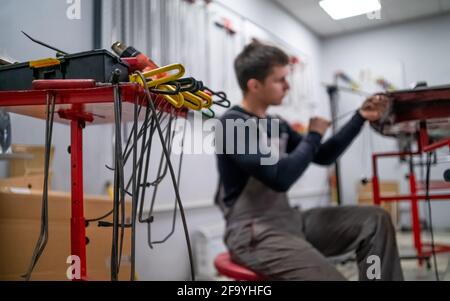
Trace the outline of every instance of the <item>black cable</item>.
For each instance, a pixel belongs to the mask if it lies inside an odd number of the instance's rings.
[[[151,183],[148,184],[150,185],[154,185],[154,183],[159,184],[161,181],[165,176],[167,172],[167,165],[166,163],[165,170],[162,175],[158,175],[157,179],[156,179]],[[140,169],[138,168],[142,165],[143,161],[144,154],[141,153],[141,155],[135,166],[133,170],[136,169]],[[132,181],[132,179],[131,177],[128,181],[126,188],[126,191],[128,191]],[[163,133],[164,133],[169,126],[164,129],[163,128]],[[152,139],[154,132],[154,130],[151,135],[151,139]],[[164,153],[160,156],[163,158],[164,157]],[[168,141],[171,141],[169,140],[165,139]],[[167,143],[169,144],[171,142]],[[132,194],[129,195],[132,196]],[[169,124],[170,126],[170,121]]]
[[[137,168],[136,166],[134,167],[138,169],[137,188],[135,193],[136,197],[139,197],[141,182],[142,177],[143,161],[144,157],[146,153],[146,146],[147,136],[148,126],[146,126],[142,138],[141,149],[139,161]],[[144,119],[144,123],[147,124],[149,121],[150,115],[150,111],[149,107],[147,107]]]
[[[168,162],[169,169],[172,181],[176,196],[177,201],[180,208],[180,212],[187,245],[188,252],[191,270],[191,275],[192,281],[195,281],[195,277],[193,261],[193,256],[191,246],[190,239],[183,207],[176,182],[175,175],[168,151],[164,143],[163,133],[162,132],[161,127],[159,122],[156,122],[156,126],[163,150],[164,153]],[[156,114],[156,110],[151,96],[148,88],[146,80],[141,72],[137,72],[145,86],[145,92],[147,96],[147,101],[154,115]]]
[[[122,260],[123,247],[126,224],[126,218],[125,193],[124,182],[125,175],[124,168],[126,164],[123,157],[122,146],[122,139],[120,139],[119,150],[119,164],[121,177],[120,178],[120,189],[121,193],[120,206],[120,241],[119,252],[118,267],[117,271],[119,274],[120,267]],[[120,98],[120,91],[119,96],[120,117],[121,119],[122,109],[122,102]],[[120,90],[120,86],[118,86],[118,92]],[[122,137],[122,132],[120,132],[120,137]],[[119,123],[119,128],[121,125]]]
[[[33,38],[23,31],[21,31],[22,33],[32,41],[45,47],[55,51],[64,55],[68,55],[69,54],[59,49],[49,45],[45,43],[40,41]]]
[[[120,192],[119,174],[118,161],[117,157],[118,153],[118,143],[117,139],[118,135],[118,123],[120,127],[120,121],[117,96],[117,91],[116,93],[117,85],[114,88],[114,106],[115,128],[115,137],[114,164],[114,181],[113,204],[113,233],[111,251],[111,261],[110,265],[111,269],[111,280],[115,281],[118,279],[117,270],[117,256],[118,234],[118,228],[117,226],[119,221],[118,216]]]
[[[174,234],[175,230],[176,220],[178,205],[175,198],[174,204],[175,202],[174,207],[172,221],[172,225],[171,230],[162,240],[156,241],[151,241],[150,244],[161,244],[165,242]],[[179,187],[180,183],[182,166],[183,161],[184,149],[184,143],[186,132],[186,126],[185,124],[183,131],[182,143],[181,144],[182,151],[180,155],[178,170],[177,179],[177,186]]]
[[[149,185],[154,187],[150,210],[150,215],[152,215],[153,210],[157,192],[158,187],[161,182],[164,178],[167,173],[168,161],[167,159],[163,161],[164,157],[164,153],[162,153],[161,156],[160,162],[157,173],[157,179],[149,184]],[[171,156],[172,146],[173,133],[171,133],[171,126],[169,126],[169,130],[166,132],[165,143],[167,144],[166,146],[168,149],[169,156],[170,154]]]
[[[137,162],[133,168],[131,169],[134,170],[140,170],[143,162],[144,153],[141,153]],[[133,197],[133,194],[129,192],[129,189],[132,183],[133,178],[131,177],[130,177],[125,188],[123,188],[123,191],[131,197]],[[160,176],[151,183],[146,183],[149,185],[154,185],[159,184],[159,183],[165,176],[167,171],[167,167],[166,165],[164,173]],[[145,146],[145,148],[151,148],[152,138],[154,134],[154,129],[152,129],[151,133],[150,138]],[[134,149],[134,143],[133,145],[125,156],[130,155],[131,153]],[[129,157],[125,157],[126,158],[122,159],[123,162],[123,166],[125,166],[127,162]],[[105,217],[110,216],[108,215],[113,212],[111,211],[108,213],[103,216]],[[165,132],[168,126],[166,126],[163,130],[163,132]],[[114,171],[114,169],[107,166],[106,167],[111,170]],[[148,126],[143,130],[147,131]],[[165,117],[160,120],[165,120],[166,117]],[[97,218],[96,217],[95,221],[99,219]],[[138,137],[139,139],[139,134]],[[163,153],[162,156],[163,158]]]
[[[54,117],[55,105],[55,96],[51,93],[47,93],[47,114],[46,119],[45,142],[45,156],[43,194],[42,198],[41,221],[41,225],[40,234],[33,253],[31,261],[26,274],[22,276],[25,280],[29,281],[34,268],[43,252],[45,248],[48,241],[48,183],[49,169],[51,149],[52,135]]]
[[[153,116],[151,119],[151,123],[144,128],[143,136],[144,136],[143,140],[144,142],[143,144],[145,151],[141,152],[141,156],[138,161],[134,168],[141,170],[142,168],[143,158],[146,154],[145,172],[144,179],[147,179],[148,170],[151,151],[152,142],[156,127],[154,126],[155,120],[159,119],[161,121],[165,120],[167,116],[162,117],[162,114],[157,114],[156,119]],[[141,195],[141,200],[139,214],[139,221],[142,223],[147,222],[151,222],[148,220],[144,220],[142,217],[143,207],[142,209],[143,203],[143,199],[145,195],[145,188],[147,187],[147,183],[142,187],[144,187],[143,192]],[[150,136],[147,142],[145,140],[146,132],[150,127]],[[129,188],[132,179],[130,178],[127,185],[127,190]],[[140,184],[141,173],[139,172],[138,184]],[[160,182],[160,178],[156,178],[155,182]],[[146,114],[147,123],[150,119],[147,119],[148,115]],[[139,185],[137,195],[139,197]],[[129,193],[130,197],[133,195]],[[131,153],[131,148],[130,151]]]
[[[132,134],[137,126],[138,126],[137,123],[133,123],[133,126],[129,135],[128,134],[127,143],[125,147],[124,153],[126,154],[132,138]],[[142,132],[145,125],[145,122],[141,127],[139,131],[139,135]],[[138,113],[139,116],[141,110],[141,106],[139,106]]]
[[[167,173],[168,162],[167,158],[165,161],[165,165],[163,162],[164,156],[164,152],[162,152],[160,162],[157,173],[157,180],[152,183],[148,183],[153,187],[153,191],[148,218],[148,243],[150,248],[153,248],[151,241],[152,241],[151,236],[151,223],[153,220],[153,210],[156,199],[157,194],[159,185]],[[174,134],[171,133],[171,124],[166,134],[166,137],[162,144],[167,143],[169,157],[171,155],[172,149],[172,141]]]
[[[149,123],[150,124],[146,127],[142,137],[141,150],[140,154],[141,154],[138,165],[134,167],[138,169],[138,171],[137,188],[135,192],[136,197],[139,198],[141,183],[144,157],[148,156],[150,154],[151,150],[151,146],[153,137],[154,129],[153,125],[155,117],[151,116],[150,115],[150,109],[147,105],[144,121],[145,123]],[[147,141],[147,132],[149,128],[150,126],[150,134],[149,141]],[[146,177],[147,173],[145,173],[144,179],[146,179]],[[137,204],[138,206],[139,204],[139,199],[138,198]],[[150,117],[152,117],[151,119],[150,121]]]
[[[87,223],[99,221],[108,217],[112,214],[113,214],[114,209],[110,209],[112,210],[102,216],[98,217],[99,218],[87,219],[84,221]]]
[[[125,214],[126,212],[124,195],[127,191],[124,186],[124,167],[128,158],[124,159],[124,152],[122,152],[121,129],[121,104],[119,87],[115,85],[115,133],[116,137],[115,152],[115,166],[114,170],[115,174],[114,188],[113,221],[113,236],[111,253],[111,280],[118,280],[118,275],[122,258],[125,228],[129,226],[125,224]],[[138,101],[136,99],[135,104],[133,128],[128,139],[126,148],[129,148],[131,137],[135,138],[129,152],[133,151],[133,165],[136,166],[137,154],[137,141],[138,137],[137,130],[137,120],[141,111],[141,105],[137,105]],[[132,236],[135,236],[135,223],[133,226],[133,216],[137,208],[135,199],[131,193],[132,199]],[[132,266],[132,271],[131,280],[134,280],[134,265],[135,259],[134,240],[132,237],[132,252],[131,256]],[[133,172],[131,179],[135,183],[135,168]],[[146,130],[146,124],[144,123],[140,130]],[[120,225],[120,241],[118,230]],[[102,217],[110,216],[108,213]],[[136,185],[133,185],[133,190],[135,190]],[[119,221],[119,214],[120,216],[120,224]]]
[[[127,143],[123,152],[124,161],[125,165],[127,161],[132,152],[133,145],[130,146],[133,130],[134,132],[134,124],[130,134],[127,139]],[[138,136],[139,141],[142,136],[144,131],[148,129],[149,125],[147,125],[144,123],[141,127]],[[115,169],[107,165],[105,165],[106,168],[112,171]],[[163,115],[162,114],[162,112],[160,112],[159,116]]]
[[[151,153],[151,147],[153,138],[154,130],[154,122],[159,116],[150,116],[150,109],[147,105],[145,118],[145,122],[149,122],[150,120],[149,118],[152,117],[150,122],[149,126],[151,126],[150,131],[150,136],[147,142],[147,131],[149,127],[147,127],[143,135],[141,146],[141,152],[139,160],[138,166],[135,165],[135,168],[138,169],[138,175],[137,182],[135,182],[135,188],[133,194],[133,200],[136,200],[134,213],[133,220],[135,222],[137,215],[137,207],[139,204],[139,199],[142,177],[142,172],[144,164],[144,156],[147,160],[145,165],[146,171],[145,169],[144,181],[147,177],[148,165],[148,159]],[[141,214],[143,199],[141,199],[139,214],[139,222],[141,219]],[[145,193],[145,184],[143,187],[144,195]]]
[[[143,207],[145,199],[145,194],[147,186],[146,184],[145,184],[142,190],[140,202],[139,217],[139,222],[144,223],[148,223],[152,222],[151,217],[144,219],[143,216]],[[150,161],[151,151],[151,144],[149,144],[147,149],[146,152],[146,158],[144,170],[144,179],[147,179]],[[156,120],[152,119],[152,125],[151,132],[153,133],[156,128],[155,124]],[[148,141],[151,142],[151,141],[152,140]]]
[[[137,173],[136,169],[137,155],[137,146],[138,140],[137,135],[138,135],[137,131],[138,115],[138,105],[137,103],[138,99],[135,100],[134,107],[134,124],[135,124],[133,137],[134,141],[133,154],[133,159],[132,182],[132,209],[131,232],[131,264],[130,281],[134,281],[135,277],[135,258],[136,226],[136,215],[138,194],[137,193]]]
[[[118,251],[117,268],[117,274],[119,274],[122,256],[125,228],[126,227],[125,222],[125,199],[124,192],[125,194],[124,185],[124,179],[125,175],[124,170],[125,163],[123,159],[122,144],[122,130],[121,125],[122,119],[121,121],[122,115],[122,103],[120,97],[120,86],[117,86],[119,99],[118,103],[119,109],[119,113],[120,121],[118,125],[119,129],[120,140],[118,142],[118,152],[119,156],[117,156],[119,172],[120,176],[119,179],[120,195],[119,204],[120,224],[119,222],[120,230],[120,234]]]
[[[128,149],[128,143],[124,152],[124,161],[127,162],[130,155],[132,151],[132,149],[134,145],[131,145],[130,149]],[[165,120],[167,117],[168,116],[161,117],[163,116],[162,111],[158,118],[160,118],[161,122]],[[140,138],[143,134],[144,131],[148,130],[149,125],[148,125],[144,128],[142,128],[142,135],[138,135],[139,140]],[[131,133],[130,136],[129,138],[131,138]]]
[[[142,147],[146,148],[146,137],[149,126],[149,108],[147,111],[145,121],[137,135],[137,118],[141,111],[141,104],[138,109],[137,101],[135,102],[134,119],[133,128],[127,140],[127,145],[124,152],[121,151],[121,139],[116,139],[116,166],[113,170],[115,171],[115,196],[120,195],[119,200],[115,199],[114,205],[114,209],[110,212],[101,217],[106,218],[111,213],[115,214],[112,225],[113,225],[112,259],[112,279],[117,281],[122,256],[123,244],[124,228],[131,225],[125,225],[125,206],[124,199],[122,195],[126,191],[132,198],[132,224],[131,222],[132,234],[131,267],[131,280],[134,280],[135,274],[135,225],[137,209],[137,196],[139,196],[139,189],[141,172],[139,172],[139,179],[136,178],[137,175],[136,170],[142,171],[142,165],[145,152],[141,152],[138,161],[137,154],[138,139],[142,138]],[[123,178],[124,174],[123,169],[131,153],[133,153],[133,171],[125,190]],[[116,137],[121,135],[120,129],[121,119],[121,104],[118,100],[115,104],[116,120]],[[156,118],[152,118],[152,123],[154,119],[165,120],[167,116],[161,114],[156,114]],[[120,236],[120,247],[118,247],[119,242],[118,235],[118,228],[119,224],[121,229]],[[148,142],[149,146],[154,132],[153,128],[151,136]],[[132,183],[132,194],[127,191]],[[118,217],[119,213],[122,221],[118,224]],[[96,218],[88,221],[98,220],[102,218]],[[118,99],[120,94],[116,93]],[[133,143],[131,144],[131,138],[133,138]],[[120,203],[120,210],[118,213],[119,207]]]
[[[141,152],[139,160],[137,162],[137,140],[144,136],[142,140],[142,147],[147,149],[145,144],[146,140],[145,138],[148,128],[152,127],[152,133],[148,143],[148,149],[150,149],[152,137],[155,129],[151,124],[147,125],[148,120],[147,115],[138,135],[136,137],[137,125],[137,121],[135,120],[132,131],[129,135],[125,152],[120,156],[116,156],[116,169],[108,168],[114,171],[119,167],[119,170],[116,174],[120,176],[115,179],[115,188],[120,187],[124,184],[123,180],[123,167],[132,151],[133,153],[133,174],[128,183],[126,189],[121,188],[115,189],[115,195],[125,192],[129,194],[132,198],[134,195],[139,196],[140,181],[143,159],[145,152]],[[130,226],[124,224],[124,216],[125,210],[123,202],[119,200],[119,203],[122,207],[120,212],[121,216],[121,227],[120,252],[119,259],[117,263],[117,242],[117,217],[114,219],[113,226],[116,230],[113,230],[112,257],[112,278],[117,280],[117,276],[122,256],[123,242],[123,230],[125,226]],[[168,166],[167,159],[162,176],[161,174],[153,183],[147,183],[144,188],[149,185],[157,186],[165,176]],[[101,217],[93,219],[87,220],[87,222],[100,220],[108,216],[112,213],[117,212],[117,206],[115,206],[116,210],[114,209]],[[134,207],[132,220],[132,224],[136,219],[136,215],[137,205],[136,198],[133,198]],[[157,113],[156,118],[160,124],[168,115],[163,116],[162,111],[161,113]],[[171,141],[170,136],[170,129],[166,132],[169,136],[165,139],[170,150]],[[116,119],[116,131],[116,135],[120,134],[120,130],[117,126],[121,121]],[[127,191],[131,183],[133,186],[133,194]],[[118,145],[121,146],[121,141],[116,141],[116,154],[118,153],[117,149]],[[121,107],[120,103],[115,106],[117,112],[121,112],[121,108],[117,110],[117,106]],[[171,121],[169,121],[164,131],[171,126]],[[138,178],[137,180],[135,170],[139,170]],[[131,279],[132,281],[134,278],[134,271],[132,271]],[[132,250],[132,270],[134,258]],[[130,145],[132,136],[134,139],[133,144]],[[139,114],[141,110],[141,106],[140,105],[137,114]],[[151,118],[152,122],[156,119],[155,118]],[[133,224],[131,227],[133,233]],[[132,243],[132,249],[133,247],[134,243]]]
[[[426,201],[428,206],[430,226],[431,242],[431,250],[433,258],[433,264],[434,262],[436,280],[439,281],[439,275],[437,263],[435,247],[434,234],[432,219],[432,213],[431,202],[429,194],[430,177],[431,163],[432,153],[427,153],[427,159],[426,180]]]
[[[127,140],[127,144],[124,151],[124,164],[126,164],[129,156],[130,153],[131,155],[131,148],[128,152],[128,147],[130,147],[130,144],[134,127],[134,125],[132,129],[132,130]],[[88,223],[92,222],[99,221],[108,217],[112,214],[113,214],[114,209],[111,209],[110,211],[99,217],[91,219],[87,219],[86,222]],[[144,131],[146,131],[150,126],[151,125],[146,125],[146,123],[144,123],[140,130],[139,135],[138,133],[138,138],[142,137]],[[112,171],[116,169],[106,165],[105,166],[106,168]],[[131,182],[128,182],[126,191],[128,189]],[[161,113],[160,116],[162,115]]]
[[[125,218],[124,187],[124,178],[123,167],[124,165],[122,153],[121,128],[121,117],[122,111],[120,95],[120,88],[117,83],[114,87],[114,105],[115,127],[115,133],[116,137],[115,142],[115,159],[114,182],[114,200],[113,204],[114,208],[113,213],[113,235],[111,253],[111,280],[118,280],[122,251],[124,231],[125,227]],[[120,226],[120,248],[119,245],[119,224]],[[119,221],[119,214],[120,216],[120,224]]]

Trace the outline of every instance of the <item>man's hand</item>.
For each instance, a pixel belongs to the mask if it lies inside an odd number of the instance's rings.
[[[375,95],[370,97],[364,102],[359,111],[362,117],[371,122],[379,120],[383,115],[387,109],[389,104],[389,99],[387,96],[383,95]]]
[[[323,118],[319,117],[314,117],[310,119],[309,126],[309,131],[312,132],[316,132],[322,135],[323,136],[330,125],[330,122],[327,120]]]

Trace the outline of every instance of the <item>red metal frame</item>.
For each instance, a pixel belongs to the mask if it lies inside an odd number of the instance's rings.
[[[78,120],[71,120],[71,145],[70,149],[71,155],[71,183],[72,181],[71,190],[72,197],[71,220],[71,254],[79,256],[80,259],[81,279],[86,279],[87,275],[86,266],[86,248],[85,223],[83,205],[83,154],[82,133],[84,125],[84,121]]]
[[[97,123],[109,123],[114,122],[114,112],[112,104],[114,97],[114,87],[110,85],[98,87],[92,86],[93,82],[89,80],[41,80],[33,82],[33,88],[38,90],[12,91],[0,91],[0,106],[8,111],[37,118],[45,119],[46,102],[48,93],[52,93],[55,98],[55,109],[58,114],[54,118],[55,122],[70,123],[71,135],[71,144],[70,148],[71,160],[71,253],[79,257],[81,265],[81,280],[87,280],[85,222],[83,206],[83,146],[82,142],[83,136],[83,129],[86,123],[92,124]],[[133,109],[127,108],[126,104],[133,106],[135,101],[143,103],[145,95],[144,90],[138,84],[121,84],[120,89],[123,114],[122,118],[124,122],[133,120]],[[160,97],[154,95],[155,105],[161,111],[170,112],[182,117],[186,116],[187,110],[183,108],[175,110]]]
[[[391,197],[387,197],[381,196],[377,164],[377,159],[384,157],[399,157],[419,155],[424,153],[431,152],[441,147],[447,146],[450,147],[450,138],[446,138],[433,143],[429,143],[429,139],[426,127],[426,122],[422,122],[420,127],[418,141],[418,152],[397,152],[375,153],[372,155],[373,175],[372,181],[373,185],[374,204],[379,205],[383,202],[396,202],[409,200],[411,203],[411,214],[414,244],[418,257],[419,263],[421,266],[423,262],[423,258],[429,257],[432,253],[431,248],[431,244],[422,242],[419,216],[418,201],[429,199],[430,201],[439,200],[450,200],[450,194],[436,194],[427,196],[422,194],[420,195],[417,193],[418,187],[413,166],[410,167],[409,182],[410,194]],[[450,252],[450,246],[441,244],[435,244],[435,253]]]

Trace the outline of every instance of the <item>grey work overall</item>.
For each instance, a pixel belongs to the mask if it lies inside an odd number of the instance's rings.
[[[244,189],[232,206],[228,207],[219,202],[227,223],[224,240],[231,254],[233,260],[264,276],[270,280],[346,280],[325,257],[340,255],[355,251],[360,280],[378,279],[385,280],[403,280],[396,242],[394,228],[389,215],[381,208],[372,206],[362,207],[336,207],[318,208],[302,212],[296,209],[291,208],[286,194],[274,191],[255,178],[251,176]],[[380,275],[368,273],[373,263],[367,259],[376,254],[380,260]],[[287,137],[282,136],[279,142],[281,154],[285,153]],[[220,201],[221,189],[220,184],[218,197]]]

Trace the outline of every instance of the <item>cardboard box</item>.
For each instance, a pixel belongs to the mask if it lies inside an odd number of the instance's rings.
[[[25,189],[0,189],[0,280],[22,280],[21,276],[26,272],[40,231],[41,205],[42,192]],[[71,199],[69,193],[55,192],[49,192],[49,239],[46,247],[32,275],[32,280],[68,280],[65,273],[70,265],[65,262],[70,254],[70,233]],[[91,223],[86,229],[86,235],[90,242],[86,245],[87,255],[87,273],[88,279],[97,280],[110,280],[110,263],[112,232],[112,228],[98,228],[96,223]],[[112,210],[112,201],[107,197],[101,197],[85,196],[84,205],[84,210],[86,219],[99,217]],[[124,280],[130,280],[130,238],[131,230],[127,227],[125,234],[123,253],[119,279]],[[127,216],[130,216],[131,204],[127,202],[126,206]],[[112,216],[104,220],[112,221]]]
[[[373,192],[373,186],[370,180],[367,184],[360,183],[358,187],[358,204],[363,205],[374,205]],[[394,196],[399,195],[399,183],[396,181],[380,181],[380,192],[382,196]],[[383,202],[380,206],[390,213],[394,225],[397,226],[399,221],[398,202]]]
[[[34,175],[31,175],[15,177],[5,178],[0,178],[0,188],[17,187],[26,188],[34,190],[40,190],[43,188],[44,180],[44,175],[42,174],[38,174]],[[52,172],[49,175],[49,182],[51,177]]]
[[[35,175],[40,175],[44,174],[45,156],[45,147],[40,145],[26,145],[14,144],[11,146],[13,154],[28,154],[32,157],[29,159],[11,159],[9,163],[9,177],[17,177]],[[52,147],[50,153],[50,169],[54,154],[54,147]]]

